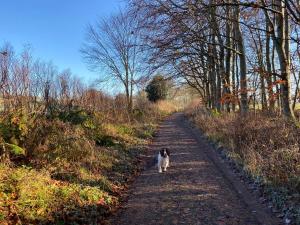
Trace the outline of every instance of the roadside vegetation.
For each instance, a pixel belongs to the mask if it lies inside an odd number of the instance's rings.
[[[2,74],[6,74],[1,81],[0,144],[0,224],[94,224],[103,222],[103,219],[118,207],[121,195],[130,182],[140,169],[140,155],[145,150],[144,146],[150,141],[160,121],[176,109],[168,100],[151,103],[144,92],[137,93],[133,97],[134,104],[128,109],[126,96],[122,94],[110,96],[94,88],[87,87],[68,70],[59,72],[52,64],[34,60],[27,49],[19,55],[15,54],[10,46],[6,45],[3,48],[7,55],[1,58]]]
[[[151,137],[161,119],[188,104],[196,93],[201,102],[186,112],[194,122],[211,140],[224,147],[225,154],[255,182],[263,191],[262,195],[271,200],[287,224],[300,223],[300,196],[299,109],[300,61],[299,1],[262,0],[254,2],[236,1],[128,0],[126,6],[107,18],[101,18],[88,26],[80,52],[88,67],[99,75],[99,80],[89,86],[72,74],[70,70],[59,71],[53,64],[34,59],[29,48],[19,54],[7,43],[0,48],[0,223],[9,224],[52,224],[77,223],[88,224],[100,220],[117,208],[122,192],[138,169],[140,151]],[[107,94],[96,88],[99,83],[117,88],[116,94]]]
[[[219,143],[227,149],[228,156],[248,174],[259,185],[264,186],[263,190],[276,206],[276,210],[282,211],[281,216],[285,224],[300,224],[299,187],[300,178],[299,139],[299,111],[297,107],[299,100],[300,69],[299,64],[300,57],[299,24],[299,1],[292,0],[286,1],[275,0],[250,1],[218,1],[130,0],[131,9],[139,20],[139,26],[145,42],[151,53],[151,61],[172,71],[172,76],[193,88],[197,91],[201,100],[201,109],[188,113],[195,122],[211,140]]]
[[[126,111],[119,110],[117,115],[113,115],[113,112],[92,111],[76,106],[66,109],[54,109],[51,114],[29,113],[23,107],[6,114],[1,114],[0,127],[1,137],[0,148],[1,152],[0,175],[0,218],[1,224],[27,224],[31,223],[42,224],[61,224],[68,223],[91,224],[101,220],[114,209],[118,206],[120,194],[127,186],[132,176],[138,173],[139,167],[139,156],[145,150],[143,146],[151,139],[159,121],[170,113],[159,109],[165,104],[160,101],[159,105],[147,103],[148,108],[135,108],[136,112],[132,122],[122,118],[127,118]],[[116,100],[108,98],[109,104],[113,104]]]
[[[253,188],[259,190],[262,197],[270,202],[273,207],[273,212],[279,212],[279,216],[283,218],[290,218],[286,221],[292,220],[296,224],[300,224],[300,155],[299,151],[300,131],[293,122],[286,120],[279,116],[271,116],[261,113],[250,113],[242,117],[239,113],[231,114],[225,113],[221,114],[215,111],[210,111],[201,106],[194,105],[194,106],[186,110],[186,113],[196,126],[200,128],[203,132],[215,145],[220,153],[231,161],[237,170],[243,173],[246,178],[253,183]]]

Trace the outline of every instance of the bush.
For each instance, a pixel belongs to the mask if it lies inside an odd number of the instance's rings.
[[[90,117],[86,111],[79,109],[72,109],[68,111],[61,111],[58,116],[59,119],[65,122],[69,122],[75,125],[82,124],[87,121]]]
[[[25,138],[34,122],[35,118],[35,115],[29,115],[25,113],[24,113],[22,109],[20,109],[14,112],[11,112],[5,115],[2,115],[0,121],[0,134],[3,138],[5,142],[13,144],[18,145],[24,142]]]
[[[163,100],[166,98],[167,94],[167,85],[166,81],[163,76],[159,75],[155,75],[157,76],[154,76],[150,83],[147,85],[146,90],[149,101],[154,102],[158,101],[159,100]]]
[[[26,113],[22,110],[9,113],[0,117],[0,223],[5,222],[13,224],[96,224],[104,217],[117,205],[120,192],[126,185],[129,179],[138,169],[138,156],[141,150],[137,145],[144,144],[147,138],[152,137],[157,121],[168,113],[160,110],[158,104],[150,104],[147,100],[143,106],[139,108],[133,120],[123,119],[128,115],[120,109],[111,114],[105,114],[101,111],[87,111],[77,107],[61,107],[57,105],[50,113],[42,114]],[[121,119],[118,117],[121,111]]]
[[[106,208],[106,205],[114,204],[115,199],[97,187],[83,186],[76,184],[70,184],[56,181],[52,179],[47,171],[37,171],[31,168],[23,167],[13,169],[0,164],[0,193],[1,197],[0,206],[0,215],[2,215],[2,220],[9,220],[10,217],[16,217],[21,221],[31,223],[35,221],[53,221],[58,213],[64,214],[64,212],[71,211],[76,211],[78,216],[85,215],[81,212],[79,207],[85,204],[96,204]]]

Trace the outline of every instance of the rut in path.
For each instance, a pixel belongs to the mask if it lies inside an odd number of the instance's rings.
[[[202,225],[258,225],[262,224],[271,225],[281,224],[268,213],[265,207],[257,203],[257,199],[255,198],[229,169],[227,165],[219,159],[217,155],[201,135],[190,127],[183,114],[177,113],[169,118],[162,124],[157,136],[150,148],[149,157],[153,158],[160,148],[167,147],[171,149],[171,166],[167,172],[159,174],[154,164],[142,172],[131,187],[128,201],[124,204],[124,208],[119,211],[110,222],[114,225],[167,225],[175,224]]]

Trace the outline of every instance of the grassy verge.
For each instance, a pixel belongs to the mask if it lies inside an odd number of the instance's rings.
[[[280,216],[292,221],[296,224],[300,224],[300,153],[299,149],[300,137],[300,130],[293,125],[282,118],[278,117],[271,117],[259,114],[250,114],[245,117],[241,117],[237,114],[221,114],[214,112],[209,112],[204,109],[198,108],[188,110],[187,114],[209,139],[216,143],[224,152],[253,182],[262,192],[263,197],[267,198],[272,202],[275,207],[274,211],[281,211]]]
[[[0,120],[0,224],[95,224],[102,223],[106,216],[118,207],[122,192],[139,169],[139,155],[143,150],[143,146],[151,139],[159,121],[171,112],[162,111],[159,105],[151,105],[146,109],[135,110],[134,117],[131,121],[120,121],[116,118],[105,119],[100,112],[89,112],[79,108],[75,108],[65,111],[61,110],[52,115],[28,114],[22,110],[4,115],[3,114]]]

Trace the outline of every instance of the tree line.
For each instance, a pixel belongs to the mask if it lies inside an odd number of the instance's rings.
[[[114,97],[104,93],[93,86],[86,83],[79,77],[73,74],[69,68],[61,71],[51,62],[47,62],[34,58],[30,47],[25,47],[21,53],[17,53],[11,45],[7,43],[0,46],[0,101],[1,111],[4,115],[8,113],[20,111],[29,115],[37,114],[51,117],[60,112],[73,110],[82,108],[90,112],[103,112],[103,116],[112,117],[117,114],[120,119],[128,118],[126,111],[126,99],[123,94],[119,94]]]
[[[300,17],[299,0],[266,0],[250,1],[228,0],[128,0],[128,6],[107,18],[102,18],[89,26],[86,32],[86,37],[80,50],[84,60],[91,70],[97,71],[103,82],[115,82],[120,90],[124,91],[123,101],[129,116],[133,112],[134,96],[138,90],[144,88],[152,74],[162,72],[169,75],[166,79],[175,78],[181,83],[185,83],[197,90],[206,107],[213,110],[231,112],[239,111],[244,115],[250,110],[255,110],[259,108],[263,111],[271,113],[281,113],[288,118],[295,118],[294,111],[299,100],[300,64],[299,66],[300,52],[299,25]],[[47,111],[51,110],[52,102],[58,102],[71,106],[76,100],[78,104],[84,104],[88,101],[85,96],[92,91],[86,86],[68,70],[60,72],[50,63],[46,63],[33,59],[28,49],[21,54],[16,56],[8,45],[2,47],[0,57],[0,68],[1,72],[0,89],[4,110],[19,105],[29,109],[42,106],[43,110]]]
[[[266,0],[252,1],[224,0],[218,1],[212,0],[130,0],[130,11],[137,17],[139,22],[137,27],[140,31],[145,48],[150,52],[150,62],[154,63],[155,67],[166,68],[173,76],[183,80],[199,92],[207,108],[228,112],[239,110],[243,115],[249,111],[250,106],[255,109],[260,106],[263,111],[272,112],[282,112],[286,117],[294,119],[294,110],[299,97],[299,66],[300,48],[299,29],[300,13],[298,0]]]

